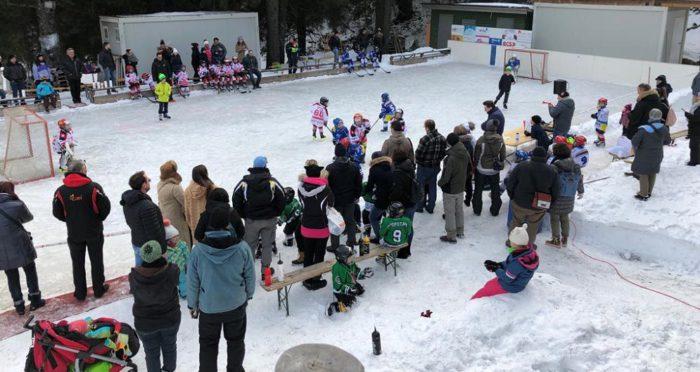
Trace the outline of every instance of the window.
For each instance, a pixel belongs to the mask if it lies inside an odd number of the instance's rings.
[[[118,31],[117,33],[116,29],[114,33],[115,35],[115,41],[119,42],[120,40],[120,35]]]
[[[109,35],[108,28],[109,27],[105,26],[103,28],[103,40],[106,41],[109,39]]]
[[[510,29],[514,29],[515,27],[515,19],[511,17],[497,17],[496,22],[496,27],[499,28]]]

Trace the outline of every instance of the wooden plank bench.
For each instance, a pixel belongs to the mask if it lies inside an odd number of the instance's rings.
[[[672,145],[674,143],[676,139],[686,137],[688,134],[688,129],[684,129],[684,130],[677,131],[669,134],[672,141]],[[632,164],[634,160],[634,156],[633,156],[622,159],[625,163]],[[613,161],[615,160],[619,160],[621,159],[613,154],[610,155],[613,155]]]
[[[278,306],[278,310],[284,308],[286,312],[286,316],[289,316],[289,295],[292,285],[321,275],[330,272],[336,261],[333,257],[332,259],[290,272],[286,273],[282,281],[274,279],[270,286],[266,286],[261,282],[261,287],[268,292],[277,291]],[[384,266],[386,272],[392,266],[395,277],[397,274],[396,256],[399,249],[405,248],[408,244],[396,246],[375,246],[371,248],[369,253],[361,256],[354,256],[349,260],[356,263],[377,257],[381,257],[381,262]]]

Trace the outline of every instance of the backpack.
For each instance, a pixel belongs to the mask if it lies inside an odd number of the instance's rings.
[[[560,186],[559,197],[568,197],[573,198],[577,194],[578,186],[581,176],[573,172],[563,172],[559,171],[558,176]]]

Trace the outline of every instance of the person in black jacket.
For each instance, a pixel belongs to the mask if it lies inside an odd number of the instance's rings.
[[[103,77],[105,82],[111,81],[113,87],[117,87],[116,72],[116,65],[113,58],[111,50],[111,46],[109,42],[103,42],[103,48],[98,54],[97,59],[100,66],[103,72]],[[112,92],[118,92],[114,88],[107,91],[108,94]]]
[[[212,59],[213,63],[218,64],[222,64],[225,59],[227,52],[226,47],[220,42],[218,37],[213,37],[213,44],[211,47]]]
[[[23,90],[26,89],[26,83],[27,75],[25,67],[20,63],[19,63],[15,55],[10,55],[9,62],[4,68],[3,75],[10,83],[11,88],[12,92],[13,98],[21,97]],[[25,104],[25,100],[21,100],[21,104]],[[15,100],[15,104],[19,104],[19,102]]]
[[[172,53],[170,60],[171,68],[171,72],[174,74],[180,71],[183,65],[183,63],[180,55],[178,50],[174,47]]]
[[[289,42],[285,46],[285,51],[288,62],[289,69],[288,71],[289,75],[297,72],[297,67],[299,55],[299,47],[296,38],[292,37]]]
[[[122,55],[122,59],[124,62],[124,66],[130,66],[134,69],[134,73],[137,73],[137,67],[139,59],[138,58],[134,53],[132,49],[127,48],[126,53]]]
[[[260,83],[262,75],[259,69],[259,64],[253,50],[249,50],[247,56],[243,58],[242,64],[243,62],[244,67],[248,74],[254,89],[260,88]]]
[[[265,268],[270,267],[272,260],[272,252],[275,245],[275,240],[277,225],[277,220],[286,204],[283,187],[276,179],[272,177],[267,166],[267,159],[263,156],[259,156],[254,159],[253,166],[247,170],[251,173],[245,176],[235,187],[233,193],[232,206],[245,221],[245,241],[251,248],[253,256],[260,239],[262,244],[262,261],[261,274]]]
[[[86,247],[91,263],[91,275],[95,297],[100,298],[110,287],[104,283],[103,247],[104,241],[103,222],[110,213],[111,205],[101,186],[87,177],[87,166],[83,161],[73,160],[68,167],[68,171],[63,181],[63,186],[59,187],[54,194],[53,205],[53,213],[54,217],[66,223],[68,234],[67,240],[71,256],[74,286],[74,297],[80,301],[86,300],[87,288],[85,274],[85,255]]]
[[[530,244],[534,244],[539,226],[549,207],[543,206],[535,206],[536,200],[545,200],[550,197],[550,206],[554,204],[559,193],[559,181],[556,170],[553,166],[546,164],[547,152],[543,147],[537,147],[533,150],[531,160],[518,164],[509,175],[506,182],[507,192],[512,202],[513,218],[509,227],[511,231],[516,227],[527,223],[527,228]]]
[[[132,310],[134,318],[134,327],[144,347],[147,372],[175,371],[177,360],[177,335],[181,319],[181,314],[178,294],[179,270],[175,264],[169,264],[163,256],[160,243],[156,241],[148,241],[138,251],[143,265],[132,268],[129,277],[130,289],[134,299]],[[163,363],[161,364],[160,355],[162,351],[163,357]]]
[[[507,110],[507,104],[511,87],[516,81],[512,74],[512,70],[510,66],[506,67],[504,72],[500,79],[498,84],[499,92],[494,101],[494,105],[497,104],[500,98],[505,95],[503,107]]]
[[[373,243],[377,244],[379,241],[380,221],[386,210],[390,204],[390,197],[393,185],[392,166],[392,159],[379,151],[372,154],[372,159],[370,163],[370,167],[369,174],[366,186],[366,190],[371,192],[373,201],[373,205],[370,211],[369,219],[374,233]]]
[[[689,111],[685,111],[685,116],[688,122],[688,133],[690,152],[690,159],[687,165],[690,166],[695,166],[700,164],[700,103],[695,103],[690,109]]]
[[[209,221],[211,215],[215,209],[221,207],[231,209],[228,192],[222,188],[215,188],[208,194],[205,210],[201,215],[195,230],[194,236],[197,241],[203,241],[205,237],[206,232],[212,230]],[[231,210],[232,219],[231,223],[238,237],[241,238],[245,235],[245,228],[238,213],[234,210]]]
[[[346,225],[345,234],[347,234],[347,241],[346,245],[351,246],[356,245],[357,222],[355,219],[355,210],[357,202],[361,196],[362,186],[362,176],[359,169],[347,156],[347,150],[341,143],[335,146],[335,161],[326,167],[328,174],[328,182],[330,189],[334,196],[334,208],[341,214]],[[331,251],[335,251],[339,245],[341,236],[331,235]]]
[[[202,58],[200,54],[199,44],[195,42],[191,43],[191,63],[194,73],[193,80],[197,83],[200,79],[198,73],[198,69],[200,65]]]
[[[131,189],[126,191],[122,195],[121,202],[126,222],[131,230],[131,240],[134,252],[136,266],[140,266],[142,263],[139,253],[141,248],[147,241],[154,240],[160,243],[164,254],[166,247],[165,230],[163,222],[163,217],[160,208],[151,199],[147,194],[150,189],[151,179],[146,175],[144,171],[139,171],[131,176],[129,180],[129,185]]]
[[[374,46],[375,52],[377,56],[379,62],[381,63],[385,46],[384,45],[384,35],[381,28],[377,28],[377,29],[373,37],[372,42]]]
[[[334,31],[332,35],[329,37],[328,42],[329,49],[333,52],[334,58],[334,69],[336,64],[339,62],[339,58],[341,49],[341,40],[340,40],[338,31]]]
[[[76,56],[73,48],[68,48],[66,51],[66,56],[60,64],[60,68],[63,72],[66,79],[69,85],[72,98],[74,104],[78,104],[81,103],[80,93],[81,89],[81,80],[83,68],[83,62]]]
[[[647,84],[643,83],[638,85],[637,90],[638,94],[637,101],[629,116],[629,124],[626,129],[623,129],[623,134],[631,140],[637,132],[639,127],[642,125],[646,125],[649,121],[649,113],[652,109],[656,108],[662,111],[662,118],[664,123],[668,114],[669,107],[663,104],[657,91]]]
[[[538,115],[531,116],[531,128],[530,132],[526,131],[524,133],[525,135],[530,137],[537,141],[537,146],[547,149],[551,142],[549,137],[546,132],[542,126],[543,122],[542,118]]]
[[[151,70],[151,76],[156,80],[160,73],[165,74],[165,75],[169,82],[172,76],[173,71],[170,63],[164,57],[163,53],[159,52],[156,56],[152,63]]]
[[[664,94],[660,94],[661,98],[662,99],[667,101],[668,97],[673,90],[672,86],[667,82],[667,79],[665,75],[658,75],[655,80],[656,84],[656,88],[658,92],[664,91]]]
[[[417,182],[416,180],[415,167],[414,163],[409,159],[409,155],[402,149],[397,149],[392,156],[392,161],[394,165],[392,173],[392,179],[393,183],[391,192],[389,196],[390,204],[394,202],[400,202],[405,208],[404,215],[412,220],[416,210],[416,201],[421,199],[422,195],[415,195],[414,186]],[[408,247],[400,249],[397,255],[397,258],[405,259],[411,256],[411,246],[413,235],[409,236],[409,243]]]

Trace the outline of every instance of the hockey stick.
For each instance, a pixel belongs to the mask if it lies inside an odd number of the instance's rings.
[[[145,98],[146,99],[150,102],[156,104],[154,103],[158,103],[157,102],[149,97],[142,94],[141,97]]]
[[[366,66],[365,66],[363,67],[362,67],[366,72],[368,75],[373,76],[374,74],[374,72],[370,72]]]
[[[370,132],[376,124],[382,119],[380,118],[378,118],[370,127]]]
[[[380,66],[377,66],[377,68],[386,73],[390,74],[391,72],[392,71],[386,70]]]

